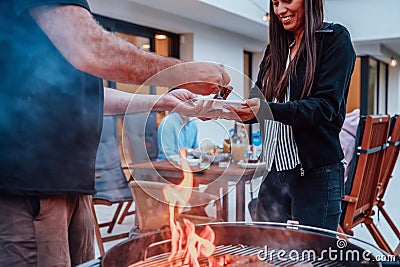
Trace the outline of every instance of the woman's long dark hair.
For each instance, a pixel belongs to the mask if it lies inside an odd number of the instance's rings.
[[[274,13],[272,1],[270,1],[270,10],[269,35],[270,39],[269,50],[270,51],[266,58],[266,64],[267,70],[264,76],[264,81],[262,91],[267,101],[272,101],[275,97],[279,102],[283,102],[286,92],[291,72],[293,74],[300,56],[304,56],[306,60],[306,69],[304,83],[301,96],[303,98],[309,95],[313,85],[314,74],[316,65],[316,43],[315,32],[323,26],[323,0],[304,0],[305,14],[305,26],[303,37],[298,51],[295,57],[291,62],[286,71],[286,62],[289,51],[289,45],[293,42],[294,38],[293,33],[285,30],[279,19]]]

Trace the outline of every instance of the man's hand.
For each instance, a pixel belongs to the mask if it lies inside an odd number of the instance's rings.
[[[230,77],[220,65],[214,63],[202,62],[191,62],[188,66],[191,81],[183,83],[180,87],[185,88],[189,90],[194,93],[203,95],[218,94],[218,92],[223,93],[223,96],[221,95],[224,99],[228,96],[231,90],[228,90],[227,87],[230,81]],[[184,64],[187,65],[187,63]],[[193,70],[190,69],[193,68]]]
[[[192,116],[198,109],[196,103],[197,99],[197,95],[185,89],[177,89],[168,93],[161,96],[161,97],[154,106],[154,110],[164,110],[171,111],[187,116]]]
[[[228,85],[230,81],[230,77],[222,67],[216,63],[206,62],[187,62],[175,65],[161,71],[146,81],[145,85],[160,84],[164,84],[170,87],[184,88],[196,94],[205,95],[216,94],[221,90],[224,94],[225,99],[229,95],[230,91]]]
[[[185,89],[176,89],[162,96],[156,104],[154,109],[159,110],[167,110],[175,112],[188,117],[197,117],[204,118],[213,119],[217,118],[220,114],[222,110],[212,110],[212,101],[208,101],[202,100],[198,101],[197,95]]]
[[[31,8],[30,13],[34,19],[65,58],[78,69],[96,76],[109,80],[126,83],[186,88],[197,94],[207,95],[217,93],[219,86],[227,86],[231,78],[219,64],[208,62],[189,62],[185,63],[181,60],[174,58],[162,56],[139,49],[134,45],[102,28],[93,18],[89,11],[82,7],[75,5],[44,5]]]

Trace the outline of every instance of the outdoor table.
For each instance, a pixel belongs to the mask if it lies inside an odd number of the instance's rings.
[[[194,185],[203,184],[209,184],[216,180],[221,184],[226,185],[226,189],[230,182],[235,183],[236,193],[236,221],[245,221],[245,211],[246,207],[245,198],[245,182],[257,177],[262,176],[266,166],[257,168],[245,168],[240,166],[236,163],[230,162],[227,167],[221,167],[217,164],[211,164],[208,169],[203,170],[198,167],[191,167],[194,179]],[[157,179],[164,179],[172,183],[177,184],[183,179],[183,175],[182,170],[179,165],[171,163],[167,160],[161,160],[163,161],[140,162],[129,165],[133,172],[134,178],[140,180],[147,179],[143,177],[157,177]],[[227,192],[223,192],[222,201],[222,214],[223,220],[228,221],[228,203]]]

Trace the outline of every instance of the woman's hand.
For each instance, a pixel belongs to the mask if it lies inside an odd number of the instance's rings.
[[[230,112],[223,112],[220,116],[220,118],[224,118],[226,119],[233,120],[246,121],[255,118],[255,117],[258,113],[260,108],[260,99],[256,98],[253,98],[245,100],[242,103],[242,107],[240,108],[234,108],[228,105],[224,107]]]
[[[254,118],[260,109],[260,100],[257,98],[248,99],[243,101],[241,108],[234,108],[228,105],[224,106],[224,109],[212,109],[213,101],[202,100],[198,101],[198,96],[185,89],[176,89],[162,96],[153,109],[160,110],[166,110],[175,112],[188,117],[197,117],[204,120],[221,118],[231,120],[247,121]]]

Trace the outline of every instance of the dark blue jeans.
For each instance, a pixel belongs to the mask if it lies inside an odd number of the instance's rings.
[[[278,222],[287,222],[287,220],[296,220],[302,225],[312,226],[337,231],[339,221],[341,212],[341,203],[344,196],[344,168],[342,163],[338,163],[310,170],[305,172],[304,176],[301,176],[300,168],[299,166],[292,170],[277,172],[274,166],[261,185],[258,197],[256,212],[257,221]]]

